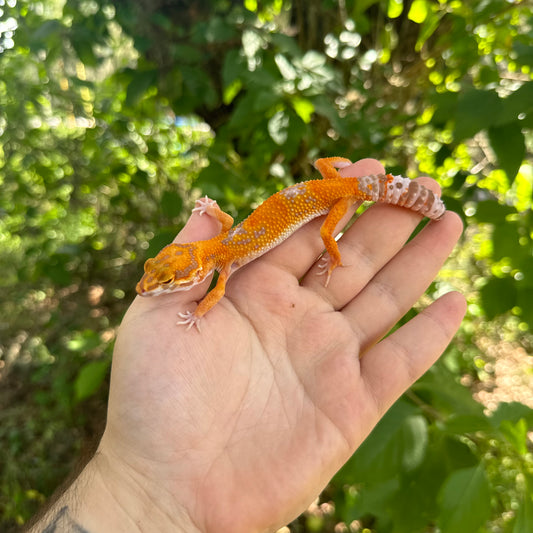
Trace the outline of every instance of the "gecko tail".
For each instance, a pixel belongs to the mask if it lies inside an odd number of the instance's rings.
[[[441,198],[432,191],[417,181],[400,176],[396,176],[389,174],[376,174],[359,178],[359,190],[373,201],[404,207],[420,214],[434,220],[442,218],[446,210],[446,207]]]

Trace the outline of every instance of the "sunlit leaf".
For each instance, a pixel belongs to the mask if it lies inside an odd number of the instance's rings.
[[[313,104],[310,100],[301,98],[294,98],[291,102],[293,107],[295,111],[298,115],[305,123],[309,123],[313,114],[315,109]]]
[[[512,445],[517,452],[522,455],[526,455],[528,452],[528,425],[525,419],[523,417],[515,423],[507,420],[502,421],[500,425],[500,429],[506,438]]]
[[[388,0],[388,3],[387,16],[392,19],[399,17],[403,11],[403,0]]]
[[[102,344],[100,337],[97,332],[93,330],[88,329],[81,332],[76,333],[68,340],[67,345],[68,349],[72,351],[85,352],[89,351],[93,349]]]
[[[418,24],[423,23],[428,15],[429,8],[427,0],[414,0],[411,4],[408,14],[408,18],[414,22]]]
[[[287,141],[288,135],[289,118],[287,114],[283,111],[279,111],[268,121],[268,131],[271,138],[279,145],[281,145]]]
[[[439,530],[438,492],[451,519],[441,518],[445,529],[464,522],[452,513],[484,510],[465,487],[465,471],[484,464],[494,510],[485,530],[510,529],[524,533],[531,522],[531,486],[524,447],[524,422],[531,428],[531,410],[519,403],[501,405],[489,418],[465,382],[491,377],[489,356],[504,342],[530,344],[528,326],[533,330],[533,246],[531,242],[531,170],[519,128],[528,142],[533,125],[531,2],[488,0],[482,2],[414,0],[297,3],[278,0],[166,2],[48,0],[44,2],[10,1],[0,1],[0,251],[1,291],[0,354],[4,354],[0,468],[0,530],[10,530],[35,512],[36,491],[45,498],[63,478],[80,445],[76,436],[93,432],[92,420],[104,418],[104,411],[88,412],[103,403],[109,363],[87,359],[104,351],[134,294],[144,261],[174,238],[188,216],[181,199],[206,194],[220,201],[235,218],[246,216],[267,195],[303,176],[317,177],[310,164],[318,156],[375,157],[397,172],[417,172],[439,178],[447,206],[463,216],[465,236],[432,289],[453,286],[455,278],[469,300],[470,313],[443,362],[429,370],[387,414],[329,487],[326,496],[332,507],[298,523],[328,530],[340,526],[405,533]],[[483,481],[472,474],[470,483],[485,492]],[[78,400],[98,395],[100,401],[81,406]],[[463,487],[463,501],[453,502],[453,491]],[[402,370],[391,360],[386,371],[393,374]],[[511,175],[521,159],[523,163],[513,184]]]
[[[284,55],[280,54],[276,54],[275,61],[277,65],[280,72],[284,79],[289,80],[293,80],[297,77],[297,72],[291,63]]]

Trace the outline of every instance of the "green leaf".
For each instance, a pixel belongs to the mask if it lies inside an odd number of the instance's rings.
[[[483,467],[480,463],[478,466],[455,471],[448,477],[443,485],[439,494],[440,515],[438,521],[442,533],[473,533],[479,530],[490,516],[490,495],[488,481]]]
[[[490,320],[501,314],[508,312],[516,305],[517,301],[516,289],[514,280],[510,278],[490,278],[480,291],[482,306],[487,317]]]
[[[257,11],[257,0],[244,0],[244,7],[250,11],[255,12]]]
[[[238,33],[227,17],[215,16],[211,16],[208,20],[208,22],[205,28],[205,40],[209,43],[222,43],[230,40],[238,36]]]
[[[229,105],[231,103],[241,90],[243,86],[241,80],[236,79],[225,87],[223,92],[223,96],[222,100],[225,105]]]
[[[151,86],[155,83],[157,74],[156,70],[143,70],[141,71],[131,71],[131,80],[128,85],[127,90],[125,103],[127,106],[134,107],[142,98]]]
[[[521,419],[525,419],[529,426],[533,427],[533,409],[519,402],[503,402],[498,404],[497,409],[491,414],[490,421],[495,428],[499,428],[501,423],[505,420],[516,423]]]
[[[497,157],[499,165],[506,173],[509,180],[512,182],[516,176],[524,159],[526,150],[524,135],[520,123],[511,123],[500,126],[491,126],[488,132],[491,146]]]
[[[93,46],[94,44],[94,36],[88,28],[79,24],[77,24],[71,28],[70,35],[70,41],[80,61],[86,65],[91,66],[96,66],[98,63],[98,59],[95,54]]]
[[[432,522],[438,511],[436,500],[440,485],[442,473],[440,466],[443,462],[441,456],[425,464],[420,468],[408,475],[399,475],[400,487],[385,501],[377,502],[376,508],[378,517],[382,514],[384,508],[394,524],[394,533],[409,533],[427,531],[427,524]],[[362,492],[366,490],[365,486]]]
[[[501,101],[502,106],[500,115],[496,124],[505,124],[518,121],[520,116],[533,110],[533,81],[525,83],[512,93]]]
[[[60,35],[64,28],[63,24],[58,20],[47,20],[40,25],[35,31],[33,31],[30,37],[30,42],[32,45],[42,45],[48,42],[49,38],[52,37],[55,41],[58,35]]]
[[[382,519],[384,514],[384,508],[389,501],[393,500],[400,490],[400,478],[397,476],[385,481],[370,483],[358,494],[356,499],[348,510],[347,521],[350,521],[362,515],[371,514],[378,516]]]
[[[425,18],[424,22],[421,26],[419,34],[416,45],[416,50],[420,51],[425,43],[434,33],[439,27],[440,20],[442,15],[430,11]]]
[[[476,210],[475,217],[478,222],[497,224],[503,223],[510,214],[516,213],[516,209],[514,207],[502,204],[495,200],[487,200],[481,201],[476,205]]]
[[[293,98],[291,101],[293,108],[297,114],[302,120],[306,124],[310,122],[315,109],[314,105],[310,100],[302,98]]]
[[[496,83],[499,83],[500,79],[499,74],[500,74],[496,67],[487,65],[480,66],[477,76],[477,80],[481,85],[485,86]],[[506,98],[503,103],[507,100]]]
[[[193,64],[198,64],[202,62],[204,58],[203,54],[201,52],[198,48],[189,45],[183,44],[177,44],[172,47],[172,52],[173,56],[178,64],[182,63]]]
[[[400,472],[411,471],[420,465],[426,453],[428,440],[428,431],[426,419],[418,414],[418,410],[403,400],[399,400],[386,414],[353,456],[352,470],[358,481],[368,481],[373,483],[393,478]]]
[[[74,384],[75,400],[79,402],[93,395],[97,391],[104,381],[107,375],[110,364],[110,360],[96,360],[88,363],[82,367],[78,374]]]
[[[445,428],[448,433],[461,435],[467,433],[472,433],[480,431],[487,432],[494,432],[493,425],[492,427],[490,420],[484,415],[454,414],[445,422]]]
[[[528,66],[533,67],[533,45],[524,43],[516,40],[513,44],[514,53],[515,53],[518,63],[524,65]]]
[[[447,122],[455,116],[459,97],[458,93],[448,92],[444,92],[440,93],[436,92],[430,96],[430,102],[436,108],[431,119],[431,123],[437,127],[441,127],[447,124]]]
[[[513,533],[531,533],[531,524],[533,524],[533,501],[532,494],[527,491],[522,495],[522,500],[520,506],[516,515],[516,518],[512,532]]]
[[[79,332],[75,332],[72,336],[67,342],[67,348],[72,351],[77,352],[86,352],[91,350],[103,344],[99,335],[96,331],[89,329]]]
[[[181,196],[177,193],[173,191],[169,191],[165,190],[162,195],[160,204],[162,213],[166,216],[171,217],[175,217],[179,215],[183,207],[183,202]]]
[[[459,141],[473,137],[476,133],[489,127],[495,122],[500,110],[500,99],[495,91],[471,89],[459,94],[455,114],[454,139]]]
[[[456,376],[442,365],[436,364],[428,372],[412,386],[412,390],[435,408],[450,413],[461,413],[465,415],[483,416],[483,407],[477,402],[473,398],[470,390],[457,382]]]
[[[529,324],[530,330],[533,330],[533,306],[530,304],[533,300],[533,287],[522,287],[518,292],[518,299],[517,304],[521,309],[521,314],[520,316],[523,321]]]
[[[229,86],[246,73],[246,69],[243,63],[241,56],[237,50],[231,50],[225,55],[222,68],[222,76],[224,87],[228,87]]]
[[[172,31],[173,23],[172,19],[160,12],[156,12],[150,15],[150,22],[168,32]]]
[[[428,5],[426,0],[414,0],[412,3],[408,13],[408,18],[419,25],[425,21],[428,14]]]
[[[403,0],[389,0],[388,2],[387,15],[389,18],[393,19],[399,17],[403,11]]]
[[[528,425],[525,419],[521,418],[518,422],[514,423],[507,420],[502,421],[500,425],[500,429],[505,437],[512,445],[519,454],[525,456],[528,452],[527,444],[528,438]]]
[[[525,247],[521,246],[520,241],[520,236],[521,229],[518,223],[511,221],[500,221],[498,224],[497,220],[492,234],[493,246],[493,259],[498,260],[505,258],[510,258],[514,264],[527,253]]]
[[[457,470],[458,469],[469,468],[477,466],[479,462],[479,460],[467,444],[455,436],[449,436],[445,435],[440,444],[432,448],[432,453],[440,453],[440,459],[445,463],[448,472]]]

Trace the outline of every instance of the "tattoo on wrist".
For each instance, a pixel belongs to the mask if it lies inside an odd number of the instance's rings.
[[[73,533],[89,533],[89,531],[77,523],[70,515],[68,506],[63,506],[57,513],[51,522],[43,529],[41,533],[60,533],[64,532]]]

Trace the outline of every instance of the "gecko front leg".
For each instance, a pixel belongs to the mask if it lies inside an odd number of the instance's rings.
[[[221,232],[226,232],[233,226],[234,220],[230,215],[221,210],[216,201],[205,196],[197,200],[195,206],[192,210],[193,213],[197,213],[201,216],[205,214],[217,219],[221,223],[222,227]]]
[[[200,332],[200,319],[221,300],[225,293],[225,289],[227,281],[231,273],[231,265],[226,265],[221,271],[215,286],[200,302],[194,312],[186,311],[178,314],[182,320],[178,321],[176,325],[186,325],[188,330],[194,325]]]
[[[318,170],[324,179],[337,179],[341,177],[337,170],[350,166],[352,163],[349,159],[341,157],[329,157],[317,159],[314,163],[315,168]]]
[[[200,331],[200,318],[215,305],[224,296],[226,282],[232,269],[224,268],[220,273],[217,283],[214,289],[209,292],[198,305],[195,311],[188,311],[177,313],[182,320],[177,321],[177,325],[186,325],[188,330],[194,325]],[[222,227],[219,235],[228,232],[233,225],[234,219],[228,214],[221,210],[216,201],[205,196],[197,200],[192,212],[197,213],[201,216],[206,214],[216,219],[220,222]]]

